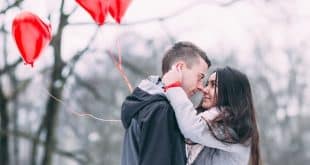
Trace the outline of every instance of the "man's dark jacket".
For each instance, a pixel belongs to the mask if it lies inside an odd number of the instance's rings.
[[[184,138],[179,130],[173,110],[165,96],[158,94],[152,95],[137,87],[130,96],[128,96],[122,106],[121,117],[123,125],[126,130],[124,140],[122,154],[122,165],[186,165],[186,159]]]

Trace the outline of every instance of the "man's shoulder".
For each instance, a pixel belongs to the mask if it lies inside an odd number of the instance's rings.
[[[169,115],[174,112],[173,111],[172,106],[170,104],[168,100],[164,99],[163,100],[155,101],[156,102],[151,102],[140,111],[139,117],[142,118],[146,119],[153,118],[159,118],[164,117]]]
[[[157,113],[157,111],[161,112],[162,111],[166,111],[172,109],[172,107],[167,99],[160,99],[160,100],[152,102],[151,102],[147,105],[144,107],[143,111],[147,111],[151,112],[152,111],[156,111]],[[157,96],[160,97],[165,97],[163,96]]]

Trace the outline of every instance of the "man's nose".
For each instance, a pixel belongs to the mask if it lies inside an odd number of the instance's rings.
[[[201,91],[205,90],[203,89],[204,87],[202,83],[198,83],[197,85],[197,89],[200,91]]]
[[[203,92],[204,92],[204,88],[200,86],[198,86],[197,89],[198,91]]]
[[[197,88],[198,90],[204,94],[206,94],[207,91],[205,86],[201,83],[200,83]]]

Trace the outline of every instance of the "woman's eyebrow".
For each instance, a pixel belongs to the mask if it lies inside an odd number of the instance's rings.
[[[215,80],[208,80],[208,82],[215,83]]]
[[[217,84],[215,80],[212,80],[208,81],[208,82],[213,85],[217,85]]]

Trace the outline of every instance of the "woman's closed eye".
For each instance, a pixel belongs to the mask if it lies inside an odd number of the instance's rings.
[[[212,88],[213,88],[217,87],[217,83],[216,85],[215,80],[208,80],[206,84],[206,86],[208,86]]]

